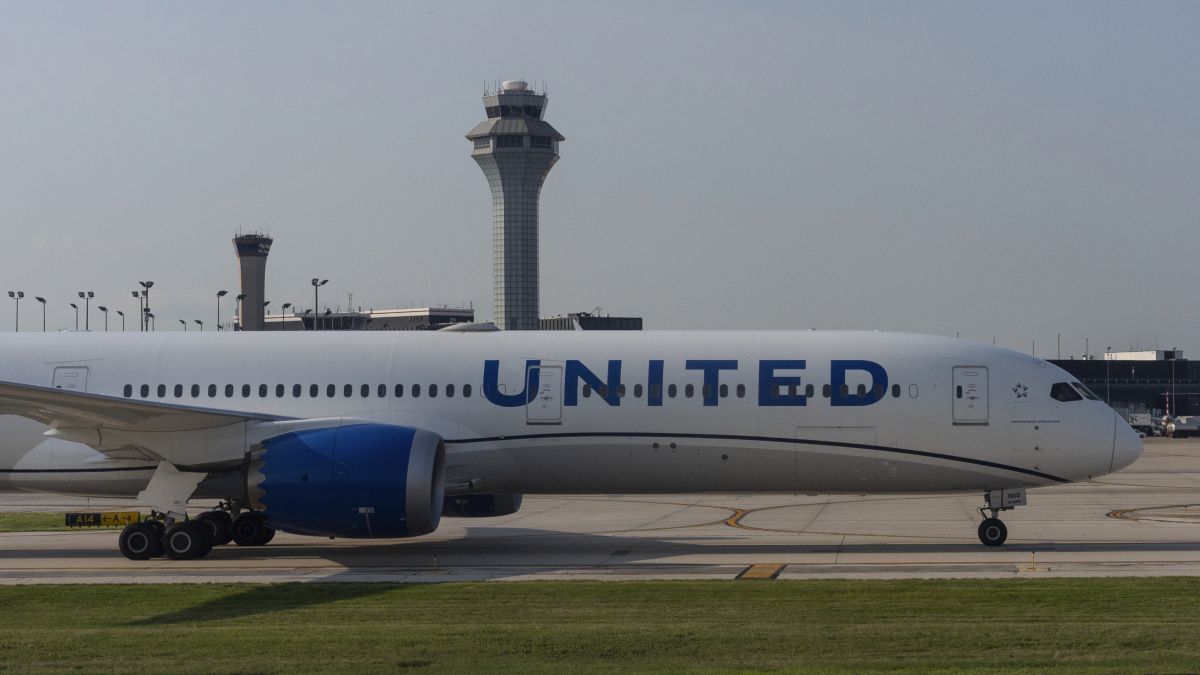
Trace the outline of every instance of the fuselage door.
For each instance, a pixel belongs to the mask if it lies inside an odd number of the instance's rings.
[[[52,382],[54,388],[74,391],[87,392],[88,367],[80,366],[63,366],[54,368]]]
[[[538,365],[529,367],[526,382],[527,391],[535,391],[533,398],[526,407],[528,424],[561,424],[562,418],[562,367],[558,365]]]
[[[958,366],[953,368],[953,424],[958,425],[987,425],[989,417],[988,388],[988,372],[986,367],[968,367]]]

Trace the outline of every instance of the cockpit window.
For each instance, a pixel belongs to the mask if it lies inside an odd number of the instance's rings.
[[[1050,395],[1055,400],[1063,402],[1068,402],[1082,400],[1083,396],[1078,392],[1069,384],[1064,382],[1052,384]]]
[[[1071,382],[1072,386],[1076,388],[1084,397],[1090,400],[1098,401],[1102,400],[1097,395],[1084,385],[1078,382]]]

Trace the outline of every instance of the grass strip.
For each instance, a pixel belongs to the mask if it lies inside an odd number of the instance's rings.
[[[1108,579],[734,582],[550,582],[438,584],[106,585],[0,587],[0,671],[73,672],[431,672],[697,672],[761,671],[931,673],[953,672],[1172,673],[1200,671],[1200,578],[1112,578]]]
[[[68,528],[65,524],[65,516],[63,512],[0,512],[0,532],[24,532],[59,531],[80,528]]]

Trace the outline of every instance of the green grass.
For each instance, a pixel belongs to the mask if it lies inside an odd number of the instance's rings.
[[[18,532],[57,531],[71,529],[66,527],[64,513],[58,512],[54,513],[32,512],[0,512],[0,532]],[[0,669],[4,668],[0,664]]]
[[[73,672],[481,672],[611,672],[617,669],[658,672],[796,671],[813,672],[1141,672],[1176,673],[1200,671],[1200,578],[1133,578],[1080,580],[713,582],[554,582],[399,585],[388,584],[77,586],[0,587],[0,671]]]

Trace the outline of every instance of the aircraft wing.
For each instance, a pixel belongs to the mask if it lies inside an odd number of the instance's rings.
[[[177,465],[204,465],[233,461],[245,451],[248,430],[251,426],[291,420],[295,418],[198,407],[173,403],[119,397],[10,382],[0,381],[0,413],[29,418],[53,428],[47,436],[84,444],[113,457],[139,456],[155,459],[165,459]]]

